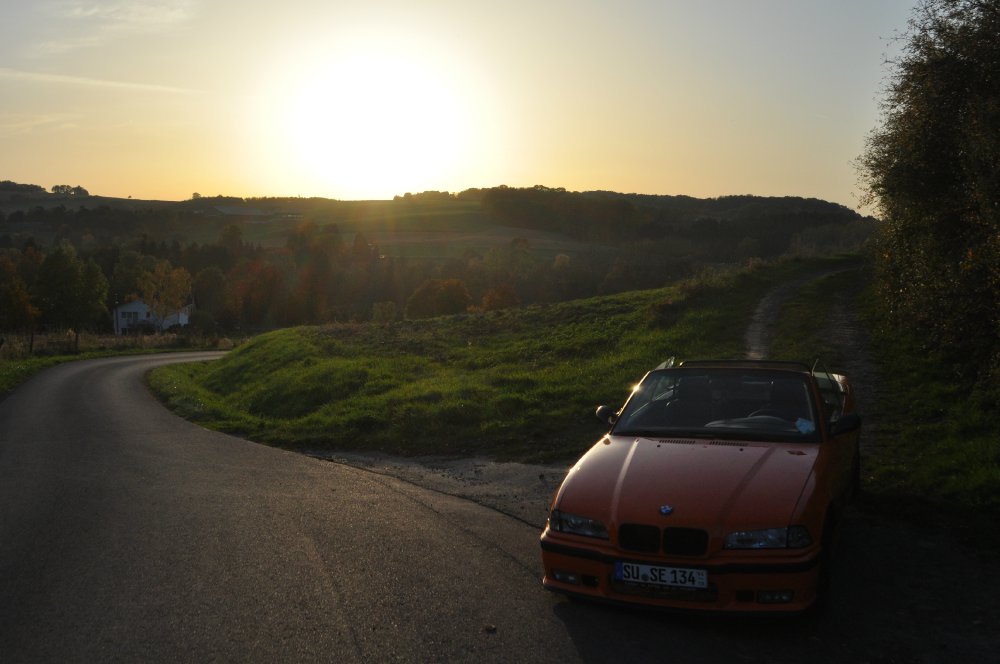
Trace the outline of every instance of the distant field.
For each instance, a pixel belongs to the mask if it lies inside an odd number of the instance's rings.
[[[370,242],[377,243],[383,255],[410,258],[458,258],[471,249],[483,254],[492,249],[509,245],[512,240],[520,238],[526,239],[535,253],[551,256],[564,252],[576,254],[596,251],[594,245],[572,240],[558,234],[496,225],[481,224],[477,227],[459,227],[429,231],[368,231],[363,233]]]
[[[536,253],[551,256],[561,252],[589,252],[603,249],[592,244],[577,241],[558,233],[500,225],[481,210],[478,203],[452,201],[446,203],[413,205],[409,206],[394,202],[367,202],[364,206],[348,207],[334,212],[318,211],[296,219],[271,219],[249,222],[243,226],[245,240],[265,246],[279,246],[285,243],[289,230],[304,219],[315,219],[318,225],[335,224],[346,242],[352,242],[358,232],[370,242],[379,245],[381,255],[399,258],[417,258],[438,259],[459,258],[470,249],[484,254],[491,249],[506,246],[515,238],[525,238]]]

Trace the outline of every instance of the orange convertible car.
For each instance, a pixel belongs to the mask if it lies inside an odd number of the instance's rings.
[[[792,612],[804,610],[823,596],[828,581],[832,539],[842,510],[858,488],[860,465],[858,442],[861,423],[847,378],[793,363],[744,361],[687,361],[674,366],[671,361],[646,374],[620,411],[602,405],[596,413],[613,428],[574,465],[554,497],[541,543],[546,588],[570,595],[674,609],[729,612]]]

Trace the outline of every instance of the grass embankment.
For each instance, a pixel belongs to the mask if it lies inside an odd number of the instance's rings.
[[[745,327],[762,295],[775,284],[809,274],[832,262],[794,261],[775,266],[702,276],[666,288],[522,309],[396,323],[294,328],[260,336],[217,363],[167,366],[153,373],[150,384],[179,414],[213,428],[244,435],[259,441],[291,448],[367,449],[406,455],[481,455],[526,461],[566,460],[578,455],[604,432],[592,414],[597,403],[620,405],[642,373],[668,358],[743,357]]]

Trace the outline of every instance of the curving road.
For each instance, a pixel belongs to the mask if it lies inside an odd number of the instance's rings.
[[[542,591],[537,529],[472,502],[348,466],[332,464],[205,430],[170,414],[144,388],[142,376],[163,363],[211,359],[218,355],[193,353],[75,362],[42,372],[0,403],[0,662],[215,661],[621,662],[852,661],[884,650],[884,632],[859,639],[859,621],[850,611],[837,611],[833,620],[765,623],[679,617],[572,603]],[[871,586],[866,583],[843,599],[847,606],[864,606]]]
[[[0,661],[19,661],[354,661],[483,659],[519,651],[520,644],[545,643],[548,656],[573,660],[576,651],[538,582],[537,534],[524,525],[479,506],[355,469],[318,461],[205,430],[169,414],[143,387],[142,375],[155,365],[201,358],[193,354],[86,361],[60,366],[34,378],[0,405]]]

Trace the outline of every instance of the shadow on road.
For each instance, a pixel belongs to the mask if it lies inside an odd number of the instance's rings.
[[[882,663],[995,661],[1000,648],[998,613],[993,599],[1000,584],[998,570],[951,542],[946,532],[930,530],[916,538],[910,529],[854,513],[842,522],[836,562],[833,595],[828,609],[785,618],[724,617],[656,612],[553,597],[553,612],[565,626],[583,661],[704,662],[863,662]]]

